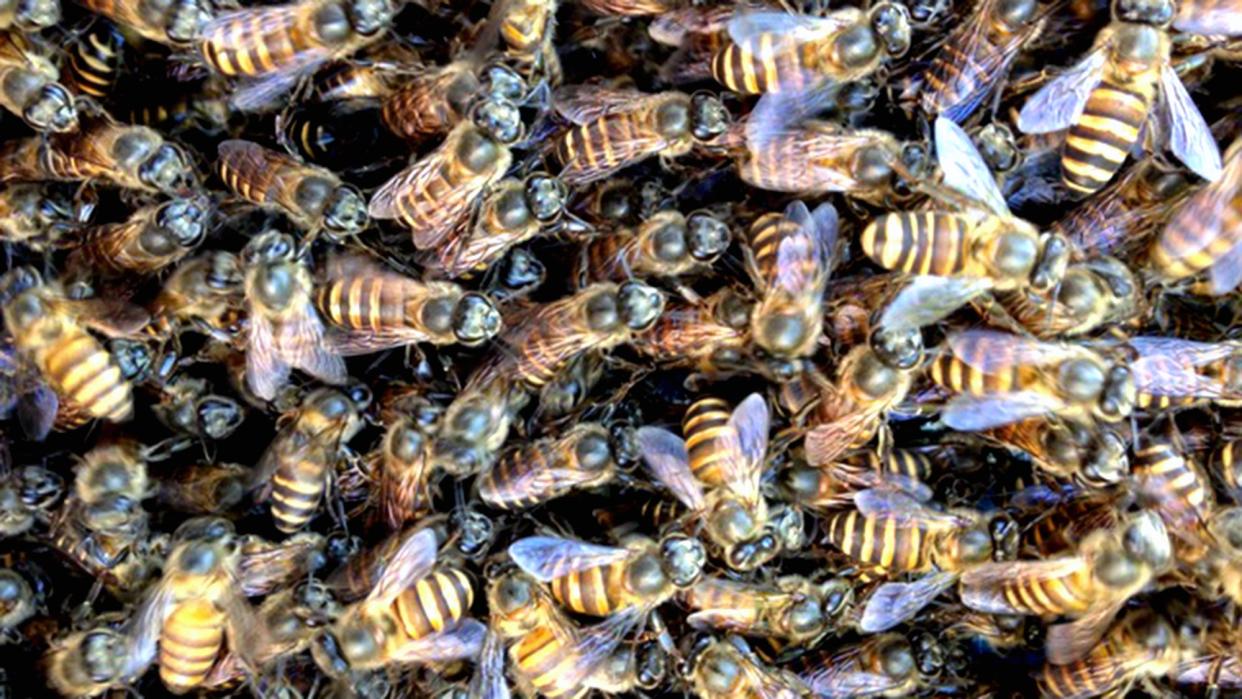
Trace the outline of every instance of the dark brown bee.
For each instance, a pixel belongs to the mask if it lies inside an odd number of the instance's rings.
[[[1056,477],[1072,479],[1088,488],[1105,488],[1119,484],[1129,471],[1128,446],[1116,432],[1056,418],[1032,417],[982,432],[985,437],[1006,447],[1024,451],[1038,468]]]
[[[389,423],[375,459],[379,482],[379,518],[391,530],[399,530],[404,524],[416,521],[432,512],[432,460],[430,456],[431,439],[426,426],[420,424],[414,419],[403,415]]]
[[[489,506],[504,510],[526,509],[564,495],[574,490],[592,488],[609,482],[616,474],[616,463],[607,429],[598,424],[578,424],[562,436],[539,440],[505,455],[489,470],[480,475],[476,483],[480,498]]]
[[[507,67],[497,64],[481,66],[473,55],[444,66],[423,71],[384,97],[381,107],[381,117],[384,124],[392,133],[408,141],[419,143],[448,132],[459,122],[469,117],[476,104],[489,98],[507,100],[516,104],[525,100],[527,88],[522,78]]]
[[[155,498],[162,505],[177,511],[197,515],[217,514],[233,511],[242,503],[249,488],[250,476],[247,469],[238,464],[226,463],[213,464],[209,463],[183,467],[161,478]]]
[[[78,114],[71,94],[58,80],[59,72],[53,63],[39,52],[29,39],[19,32],[2,32],[0,36],[0,106],[23,119],[30,127],[38,131],[61,132],[74,130],[78,125]]]
[[[231,190],[247,201],[276,208],[284,213],[298,226],[313,236],[322,230],[333,240],[357,234],[368,225],[365,200],[359,190],[342,182],[328,170],[299,162],[294,158],[247,141],[229,140],[218,145],[217,171],[220,177]]]
[[[39,466],[29,466],[11,470],[6,463],[0,478],[0,537],[17,537],[29,531],[37,524],[45,526],[50,523],[52,511],[65,493],[64,479],[56,473]]]
[[[181,260],[198,246],[206,235],[213,209],[210,199],[202,194],[189,198],[179,198],[141,208],[132,214],[128,220],[122,223],[88,227],[82,233],[83,247],[74,253],[80,265],[90,265],[114,272],[153,274]]]
[[[477,293],[468,293],[452,282],[421,282],[397,273],[366,257],[336,257],[330,265],[325,282],[316,290],[315,300],[318,308],[333,329],[326,339],[334,351],[345,356],[367,353],[424,342],[440,345],[456,343],[473,346],[486,342],[501,330],[501,315],[487,298]]]
[[[923,679],[920,674],[915,652],[909,641],[898,634],[887,633],[873,635],[860,642],[814,656],[800,659],[798,677],[809,690],[819,696],[851,696],[857,693],[880,697],[893,697],[908,696],[921,686]],[[839,688],[852,688],[848,694],[843,694]]]
[[[631,90],[581,85],[558,90],[554,98],[555,111],[574,124],[556,136],[551,148],[562,167],[559,177],[569,186],[578,186],[598,180],[652,156],[668,161],[689,153],[696,145],[709,143],[725,132],[729,125],[729,113],[716,97],[699,94],[690,96],[680,92],[649,94]]]
[[[222,14],[198,28],[193,37],[202,59],[220,75],[243,80],[241,87],[232,94],[231,103],[245,112],[269,108],[300,80],[331,60],[344,58],[378,40],[391,22],[395,9],[387,0],[303,0],[279,6],[246,8]]]
[[[110,99],[118,80],[126,45],[125,39],[121,31],[109,22],[99,21],[95,25],[81,33],[68,49],[68,56],[62,76],[63,83],[71,90],[99,101]]]
[[[632,344],[635,350],[659,363],[672,365],[685,364],[705,372],[734,370],[745,365],[748,352],[751,304],[731,289],[726,288],[697,303],[670,303],[649,332],[637,337]]]
[[[232,434],[244,419],[243,408],[232,398],[214,393],[211,384],[203,379],[178,374],[160,384],[157,389],[158,401],[151,407],[158,419],[171,429],[202,439],[221,440]]]
[[[621,229],[593,239],[584,248],[582,254],[584,268],[580,276],[587,279],[621,281],[633,277],[678,277],[704,272],[726,251],[732,241],[728,226],[707,212],[695,212],[686,217],[675,211],[663,211],[646,220],[635,229]]]
[[[4,166],[3,180],[101,181],[127,188],[173,195],[185,195],[193,190],[197,178],[189,158],[181,147],[166,141],[159,133],[149,128],[120,124],[102,112],[90,113],[79,110],[79,128],[71,132],[51,134],[45,139],[10,140],[0,151],[0,161]]]
[[[48,682],[51,686],[65,696],[91,697],[99,695],[111,688],[119,688],[133,680],[146,669],[145,664],[132,662],[133,654],[129,640],[124,634],[106,626],[101,625],[87,630],[75,631],[53,641],[46,657]]]

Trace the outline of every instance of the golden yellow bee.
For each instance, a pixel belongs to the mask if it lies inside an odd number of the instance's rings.
[[[493,30],[498,35],[504,56],[516,69],[528,85],[544,84],[554,87],[560,84],[562,77],[562,68],[555,46],[557,0],[503,0],[493,4],[488,20]]]
[[[59,81],[59,72],[53,63],[36,48],[31,39],[18,32],[0,32],[0,106],[21,118],[32,128],[38,131],[57,132],[71,131],[77,127],[78,116],[72,95]]]
[[[1123,2],[1113,3],[1113,21],[1101,31],[1087,56],[1040,89],[1023,107],[1016,124],[1024,133],[1044,133],[1069,129],[1061,154],[1062,181],[1069,190],[1081,196],[1095,193],[1112,179],[1147,126],[1157,120],[1165,120],[1168,125],[1160,134],[1172,152],[1190,169],[1211,182],[1221,175],[1221,157],[1214,138],[1170,61],[1171,39],[1167,29],[1175,14],[1176,4],[1169,2]]]
[[[248,331],[245,340],[246,367],[245,372],[246,384],[260,399],[271,400],[287,381],[292,368],[298,368],[329,383],[341,385],[346,379],[344,361],[325,344],[323,324],[314,306],[311,274],[301,259],[291,236],[272,230],[256,236],[247,245],[242,254],[245,270],[245,295],[248,311]]]
[[[330,60],[344,58],[381,38],[396,10],[388,0],[296,0],[287,4],[242,9],[222,14],[207,22],[193,35],[199,54],[212,69],[223,76],[243,79],[243,83],[231,94],[231,104],[244,111],[254,111],[272,107],[301,79],[312,74]]]
[[[1027,332],[1041,339],[1086,335],[1106,325],[1122,324],[1134,320],[1146,306],[1142,294],[1143,287],[1134,272],[1117,258],[1100,257],[1069,265],[1062,276],[1058,286],[1046,290],[1030,288],[999,292],[992,294],[1006,316]]]
[[[77,93],[99,100],[105,100],[110,97],[118,79],[126,44],[124,36],[119,29],[107,22],[100,22],[80,34],[68,49],[62,80],[67,87]]]
[[[1056,699],[1082,699],[1117,692],[1124,693],[1138,680],[1159,678],[1172,672],[1190,650],[1171,624],[1151,609],[1135,609],[1117,622],[1096,646],[1080,659],[1068,664],[1045,664],[1036,675],[1037,685],[1042,695]]]

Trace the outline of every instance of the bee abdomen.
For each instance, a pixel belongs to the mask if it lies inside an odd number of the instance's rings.
[[[1019,578],[1003,583],[1002,592],[1009,605],[1038,615],[1053,615],[1082,612],[1089,608],[1092,600],[1086,592],[1091,587],[1090,570],[1085,567],[1077,571],[1062,577],[1044,580]]]
[[[355,330],[370,330],[378,332],[404,325],[404,309],[406,298],[399,285],[386,284],[383,280],[372,277],[356,277],[335,281],[320,289],[317,295],[317,307],[332,324]]]
[[[293,463],[281,463],[272,478],[272,501],[271,510],[277,529],[284,533],[292,533],[299,530],[313,518],[325,488],[326,464],[318,460],[300,459]]]
[[[972,226],[963,216],[932,212],[915,213],[892,213],[881,216],[868,225],[860,240],[865,254],[885,269],[913,274],[945,276],[959,275],[965,271],[967,262],[966,241]]]
[[[1063,181],[1070,190],[1083,194],[1091,194],[1102,188],[1120,168],[1131,148],[1138,140],[1141,129],[1147,118],[1153,96],[1152,85],[1140,85],[1138,90],[1119,85],[1105,78],[1089,96],[1082,114],[1071,127],[1066,139],[1062,157]]]
[[[709,397],[698,401],[688,408],[683,420],[683,431],[691,468],[696,479],[708,485],[719,485],[723,483],[724,477],[718,465],[721,460],[731,458],[732,455],[722,441],[729,426],[730,412],[727,403],[721,399]]]
[[[225,618],[223,613],[210,602],[205,600],[191,600],[179,605],[164,623],[160,638],[159,674],[166,686],[174,692],[182,692],[198,686],[205,680],[213,665],[223,643]]]
[[[46,354],[43,366],[49,379],[65,399],[79,406],[92,417],[118,422],[128,418],[132,411],[132,390],[109,353],[91,336],[80,330],[71,330]]]
[[[469,576],[457,568],[444,568],[427,575],[398,596],[395,602],[397,617],[405,634],[411,639],[417,640],[451,627],[463,618],[469,611],[473,603],[473,587]]]
[[[554,598],[568,609],[578,613],[596,616],[607,616],[623,606],[624,602],[623,596],[625,568],[625,564],[611,564],[573,572],[552,581],[551,590]]]
[[[115,84],[121,58],[122,40],[121,35],[110,27],[99,31],[93,31],[87,34],[84,41],[77,42],[68,54],[68,62],[63,79],[66,86],[82,94],[99,99],[107,98]]]
[[[806,87],[806,78],[811,72],[806,68],[814,63],[815,45],[802,46],[802,51],[790,51],[778,52],[773,50],[777,40],[771,33],[762,33],[745,45],[729,42],[714,55],[711,65],[711,73],[716,80],[730,89],[743,94],[775,93],[800,90]]]
[[[900,526],[896,518],[887,516],[870,516],[851,510],[833,515],[828,522],[828,540],[836,547],[858,562],[886,570],[905,571],[914,571],[924,569],[929,563],[926,550],[927,535],[919,526]]]
[[[550,699],[558,699],[575,696],[581,691],[581,687],[563,687],[558,684],[567,664],[574,661],[558,634],[549,626],[540,625],[525,634],[513,647],[511,652],[517,670],[539,694]]]
[[[529,483],[524,483],[530,474],[553,467],[542,450],[525,449],[514,453],[498,461],[492,469],[484,472],[478,479],[480,498],[489,505],[504,510],[515,510],[530,507],[567,492],[570,488],[538,488]]]
[[[928,89],[924,101],[931,113],[937,114],[949,111],[961,104],[968,103],[987,87],[990,77],[986,74],[981,58],[997,52],[995,47],[985,44],[977,48],[984,56],[973,56],[950,42],[945,44],[926,72],[925,76]]]

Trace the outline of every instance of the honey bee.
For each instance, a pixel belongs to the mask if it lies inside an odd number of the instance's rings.
[[[1192,195],[1174,211],[1167,224],[1153,242],[1149,254],[1149,261],[1159,277],[1168,284],[1192,278],[1206,271],[1208,279],[1207,292],[1212,295],[1223,295],[1234,289],[1242,278],[1241,245],[1238,245],[1237,225],[1242,213],[1242,138],[1232,144],[1227,152],[1227,163],[1220,177]]]
[[[125,442],[116,445],[96,448],[86,454],[76,468],[73,496],[67,506],[77,510],[75,517],[89,530],[107,536],[133,538],[147,530],[147,514],[142,507],[142,501],[155,494],[155,485],[148,476],[147,469],[148,450],[132,442]]]
[[[304,262],[300,260],[292,237],[273,230],[255,236],[241,253],[245,270],[245,296],[248,308],[249,326],[246,341],[246,384],[260,399],[271,400],[286,382],[292,369],[296,367],[328,383],[341,385],[347,378],[343,360],[326,346],[322,321],[315,310],[311,274]]]
[[[852,600],[853,592],[852,585],[842,578],[833,578],[817,585],[802,577],[791,576],[776,580],[774,584],[743,583],[715,577],[705,577],[678,596],[680,602],[691,610],[686,623],[699,630],[718,630],[753,637],[773,638],[796,644],[811,646],[831,630],[834,621],[839,619]]]
[[[271,510],[277,529],[285,533],[296,532],[308,523],[315,513],[328,485],[328,479],[340,457],[341,447],[356,435],[362,426],[360,412],[369,400],[369,395],[350,395],[334,389],[322,388],[307,394],[297,412],[279,432],[268,447],[253,476],[252,484],[262,489],[257,500],[271,499]]]
[[[226,463],[203,463],[181,468],[161,478],[156,498],[163,505],[177,511],[199,515],[216,514],[234,511],[243,501],[249,488],[250,478],[248,470],[238,464]]]
[[[189,48],[211,20],[213,12],[210,3],[199,0],[181,0],[168,4],[156,4],[139,0],[81,0],[80,4],[88,10],[104,16],[122,28],[146,39],[177,49]]]
[[[132,684],[145,670],[147,663],[136,663],[128,638],[122,633],[104,624],[85,630],[75,631],[53,641],[46,657],[48,682],[52,687],[65,697],[91,697],[99,695],[110,689]]]
[[[232,398],[214,393],[210,384],[204,379],[181,375],[172,377],[157,388],[158,400],[152,407],[153,412],[164,425],[175,431],[201,439],[220,440],[227,438],[239,427],[244,418],[243,408]]]
[[[377,467],[379,478],[380,519],[392,530],[397,530],[403,525],[421,518],[432,511],[431,478],[430,439],[427,430],[414,419],[404,415],[389,423],[377,457]]]
[[[1051,616],[1068,615],[1076,620],[1049,626],[1046,646],[1049,662],[1063,666],[1081,658],[1093,648],[1123,605],[1170,564],[1173,556],[1168,532],[1159,516],[1151,512],[1140,512],[1114,528],[1094,531],[1079,543],[1076,552],[1036,561],[986,562],[964,572],[961,582],[961,600],[967,607],[988,613]]]
[[[564,495],[574,490],[593,488],[608,482],[616,475],[616,462],[608,432],[601,424],[588,423],[575,425],[564,435],[537,441],[520,448],[501,458],[493,468],[481,474],[476,483],[480,499],[491,507],[504,510],[526,509]]]
[[[608,350],[650,329],[662,313],[665,303],[665,294],[637,280],[618,285],[613,283],[596,283],[560,300],[531,309],[500,336],[510,350],[493,358],[477,371],[470,383],[484,385],[502,377],[510,383],[519,382],[530,388],[539,388],[553,379],[558,371],[576,356],[588,351]]]
[[[512,163],[512,155],[509,145],[470,121],[463,121],[452,130],[440,146],[389,180],[372,196],[368,211],[373,219],[396,219],[411,230],[415,247],[421,250],[435,248],[467,222],[485,193],[502,179]]]
[[[823,317],[823,296],[835,254],[838,223],[836,210],[829,204],[821,204],[812,214],[801,201],[789,205],[783,214],[770,213],[759,218],[751,225],[748,261],[752,276],[761,292],[761,298],[751,313],[751,338],[756,345],[777,360],[794,360],[811,355],[817,348],[822,335]]]
[[[1132,463],[1132,478],[1136,494],[1141,505],[1159,515],[1170,533],[1175,556],[1181,565],[1194,565],[1208,555],[1212,533],[1209,526],[1216,508],[1213,491],[1205,473],[1193,459],[1184,455],[1172,442],[1162,439],[1149,439],[1147,444],[1136,450]]]
[[[1069,260],[1069,243],[1063,238],[1041,233],[1031,224],[1012,215],[996,182],[966,133],[950,119],[939,117],[935,124],[935,139],[938,159],[949,199],[963,199],[960,212],[903,212],[884,214],[872,221],[862,232],[861,245],[866,255],[883,268],[918,275],[930,275],[958,280],[985,279],[993,289],[1004,290],[1029,287],[1039,290],[1052,289],[1058,282]],[[966,283],[956,281],[945,285]]]
[[[638,535],[620,546],[604,546],[551,536],[532,536],[517,541],[508,548],[509,557],[525,572],[540,582],[548,584],[553,598],[567,609],[576,613],[602,617],[633,609],[643,615],[672,598],[677,592],[693,585],[702,575],[706,554],[700,541],[678,534],[672,534],[658,542]]]
[[[1137,391],[1137,407],[1148,410],[1157,410],[1198,405],[1208,403],[1227,406],[1236,405],[1242,397],[1239,393],[1242,388],[1239,383],[1238,362],[1242,360],[1242,347],[1233,341],[1214,343],[1201,343],[1170,337],[1143,336],[1128,339],[1124,344],[1134,356],[1129,365]]]
[[[59,285],[45,283],[33,269],[22,267],[10,271],[0,282],[5,302],[3,312],[5,324],[21,357],[32,364],[53,390],[43,395],[43,400],[28,417],[32,426],[50,426],[54,419],[68,429],[90,419],[103,419],[114,422],[128,420],[133,410],[132,387],[114,357],[85,327],[91,327],[117,335],[131,334],[146,324],[146,314],[132,306],[95,299],[68,299]],[[47,429],[34,429],[46,436]]]
[[[0,106],[23,119],[33,130],[45,132],[63,132],[77,129],[78,116],[72,95],[65,86],[57,82],[60,73],[51,61],[39,53],[23,33],[11,31],[0,33],[0,94]]]
[[[1079,197],[1097,192],[1114,177],[1150,119],[1165,119],[1170,127],[1161,132],[1173,154],[1193,171],[1211,182],[1221,176],[1221,156],[1205,121],[1191,99],[1170,61],[1171,40],[1167,29],[1177,9],[1173,3],[1118,0],[1112,6],[1113,22],[1101,31],[1087,56],[1040,89],[1022,108],[1016,125],[1025,133],[1045,133],[1069,129],[1061,154],[1062,183]]]
[[[1101,257],[1069,265],[1055,289],[1045,290],[1028,289],[997,292],[993,295],[1009,318],[1026,331],[1038,338],[1047,340],[1059,337],[1070,337],[1088,334],[1103,326],[1121,324],[1135,319],[1145,307],[1140,281],[1124,263],[1112,257]]]
[[[192,197],[175,199],[143,207],[134,212],[126,222],[87,227],[81,232],[83,246],[74,253],[77,259],[71,258],[70,265],[90,266],[120,273],[154,274],[184,258],[200,244],[207,233],[213,209],[210,199],[203,193]]]
[[[874,450],[867,450],[850,455],[839,461],[819,466],[796,465],[783,471],[779,478],[781,492],[792,502],[802,507],[817,510],[825,510],[850,506],[856,493],[860,490],[879,487],[895,487],[915,495],[918,499],[929,499],[931,494],[926,485],[935,467],[930,456],[922,452],[905,449],[895,449],[882,456]]]
[[[222,519],[190,520],[181,527],[161,580],[147,592],[135,613],[128,635],[130,664],[144,666],[158,660],[160,678],[167,689],[175,693],[185,693],[203,684],[226,642],[231,651],[248,658],[261,643],[264,633],[253,610],[243,596],[237,566],[239,547],[230,523]]]
[[[52,510],[65,493],[64,479],[56,473],[39,466],[28,466],[10,471],[6,463],[0,478],[0,538],[19,536],[29,531],[37,524],[48,524]]]
[[[1070,479],[1089,489],[1103,489],[1120,483],[1129,472],[1128,445],[1116,432],[1057,418],[1032,417],[981,432],[984,437],[1005,447],[1022,451],[1029,455],[1036,467],[1055,477]]]
[[[5,166],[1,180],[101,181],[125,188],[169,195],[187,195],[194,189],[197,178],[190,158],[181,147],[165,140],[158,132],[146,127],[125,125],[117,122],[101,110],[79,108],[78,128],[70,132],[49,134],[45,137],[10,141],[0,151],[0,162]]]
[[[636,338],[632,344],[635,351],[652,360],[664,364],[686,364],[707,373],[741,367],[749,353],[748,349],[752,307],[741,295],[729,288],[724,288],[697,303],[671,303],[657,320],[651,331]]]
[[[903,493],[889,489],[862,490],[854,496],[854,508],[834,514],[827,519],[828,542],[865,568],[880,575],[911,572],[927,574],[911,583],[887,582],[871,593],[859,624],[864,632],[885,631],[908,619],[957,582],[960,574],[976,565],[1002,556],[1005,542],[1000,539],[1010,533],[1004,526],[994,526],[992,518],[973,510],[963,509],[940,512]]]
[[[886,633],[870,636],[862,641],[831,652],[822,653],[819,657],[801,659],[805,667],[797,676],[814,696],[832,699],[845,699],[858,696],[891,697],[908,696],[918,689],[922,682],[914,649],[908,640],[897,634]]]
[[[562,66],[554,44],[556,25],[557,0],[506,0],[493,4],[488,21],[500,40],[501,49],[507,61],[516,67],[518,73],[529,86],[544,84],[550,87],[559,85],[562,78]]]
[[[451,130],[457,123],[468,118],[477,104],[488,99],[499,99],[518,104],[525,100],[527,87],[521,76],[502,64],[479,66],[478,56],[470,55],[445,66],[430,68],[422,72],[384,97],[381,107],[381,118],[385,126],[395,135],[410,142],[418,143]],[[509,134],[502,140],[517,141],[517,134]]]
[[[484,295],[465,291],[452,282],[420,282],[390,270],[369,258],[356,256],[337,256],[330,264],[325,283],[319,286],[315,294],[316,306],[332,328],[327,340],[334,351],[345,356],[369,353],[424,342],[440,345],[458,343],[467,346],[476,346],[492,338],[500,331],[501,317],[494,305]]]
[[[1136,609],[1117,622],[1097,645],[1082,658],[1064,665],[1047,664],[1036,674],[1036,681],[1042,695],[1059,699],[1083,699],[1115,692],[1124,693],[1137,681],[1162,677],[1172,672],[1183,658],[1183,643],[1172,625],[1150,609]]]
[[[544,173],[533,173],[524,179],[506,178],[491,188],[482,200],[472,228],[445,240],[426,257],[429,264],[438,268],[451,278],[463,276],[475,271],[487,269],[510,249],[542,233],[551,233],[585,228],[585,224],[564,210],[569,193],[563,182]]]
[[[110,98],[116,85],[124,56],[126,42],[123,33],[109,22],[101,21],[80,34],[68,49],[62,77],[63,84],[74,92],[101,101]]]
[[[232,252],[214,251],[181,262],[167,279],[151,306],[152,314],[151,333],[162,339],[176,337],[186,326],[193,326],[208,334],[227,339],[233,333],[228,330],[232,312],[240,308],[243,298],[244,276],[240,260]]]
[[[0,29],[6,30],[15,29],[27,32],[35,32],[58,23],[61,18],[61,8],[59,0],[33,0],[29,2],[21,2],[6,4],[0,11]]]
[[[573,124],[555,137],[551,149],[562,168],[559,177],[571,187],[584,185],[601,179],[652,156],[658,156],[665,163],[691,152],[697,145],[708,144],[722,135],[729,127],[729,112],[716,97],[705,94],[688,95],[674,91],[649,94],[634,90],[585,85],[559,89],[553,97],[553,106],[560,115]]]
[[[875,73],[886,61],[904,55],[910,47],[910,18],[905,6],[881,1],[866,11],[849,7],[822,17],[792,14],[770,9],[735,11],[727,26],[730,41],[715,53],[710,64],[713,77],[731,90],[743,94],[773,94],[821,91],[833,85],[854,82]]]
[[[259,111],[270,107],[303,78],[310,75],[327,62],[347,57],[381,38],[392,20],[396,8],[387,0],[300,0],[285,5],[247,8],[225,13],[207,21],[194,35],[196,47],[204,62],[222,76],[241,79],[242,83],[231,97],[231,104],[243,111]]]
[[[316,665],[331,678],[344,678],[349,672],[380,668],[392,664],[442,662],[477,656],[487,629],[482,623],[465,617],[473,601],[473,583],[465,571],[454,567],[436,565],[437,537],[433,529],[421,529],[409,534],[400,535],[400,544],[375,578],[375,585],[364,598],[342,611],[338,620],[314,638],[311,648]]]
[[[365,200],[355,187],[343,183],[330,171],[316,166],[303,164],[294,158],[247,141],[229,140],[218,145],[217,171],[220,177],[234,193],[253,203],[272,207],[286,214],[290,220],[313,236],[322,230],[334,241],[357,234],[368,225]]]
[[[1019,53],[1042,33],[1047,21],[1046,12],[1042,12],[1037,0],[987,0],[974,7],[968,20],[960,24],[944,38],[942,46],[923,75],[927,89],[920,95],[920,104],[924,112],[930,115],[943,115],[957,123],[965,121],[1002,83]]]
[[[773,668],[763,663],[745,641],[736,636],[730,636],[723,640],[704,639],[703,643],[693,649],[688,660],[688,679],[698,697],[705,699],[722,699],[726,697],[739,697],[747,699],[793,699],[805,695],[806,689],[798,679],[787,671]]]
[[[707,212],[695,212],[687,216],[675,211],[662,211],[642,223],[634,230],[624,229],[593,239],[583,248],[581,279],[623,281],[634,276],[680,277],[705,271],[726,251],[731,242],[731,233],[727,225]]]
[[[510,381],[499,378],[486,381],[471,381],[455,398],[446,410],[432,449],[433,465],[456,477],[481,473],[493,464],[509,433],[510,425],[525,402],[520,389],[515,389]]]
[[[6,242],[20,243],[37,250],[61,245],[72,238],[73,234],[92,219],[95,203],[84,197],[77,196],[64,185],[52,183],[32,183],[12,183],[0,189],[0,238]]]
[[[930,376],[934,382],[958,394],[941,412],[941,420],[951,428],[961,431],[984,430],[1051,413],[1071,421],[1115,423],[1129,416],[1137,401],[1136,378],[1133,368],[1079,345],[1064,343],[1048,343],[1009,334],[980,330],[951,334],[946,341],[947,352],[931,363]]]

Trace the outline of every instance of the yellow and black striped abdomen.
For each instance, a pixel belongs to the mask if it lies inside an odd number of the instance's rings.
[[[272,476],[271,510],[277,529],[284,533],[295,533],[313,518],[326,487],[328,465],[319,450],[310,450],[300,457],[283,459]]]
[[[253,77],[266,75],[295,67],[300,54],[307,50],[317,48],[322,45],[313,28],[316,13],[308,12],[297,3],[289,5],[240,12],[209,24],[199,42],[200,54],[217,72],[230,77]]]
[[[115,86],[122,57],[124,38],[115,28],[102,23],[99,28],[86,34],[70,48],[62,80],[65,85],[78,93],[98,99],[107,99]]]
[[[854,509],[834,514],[828,519],[828,542],[859,563],[887,571],[901,572],[922,571],[930,568],[930,532],[921,525],[902,523],[896,518],[888,515],[863,515]]]
[[[1112,627],[1108,633],[1085,657],[1065,665],[1046,663],[1035,677],[1043,695],[1059,699],[1075,699],[1081,697],[1104,696],[1141,675],[1162,675],[1179,653],[1175,644],[1155,645],[1148,642],[1149,638],[1124,621]]]
[[[770,33],[762,33],[742,45],[731,41],[716,52],[711,61],[711,73],[716,80],[730,89],[743,94],[758,94],[800,91],[806,89],[813,78],[818,56],[817,46],[810,42],[802,44],[795,50],[774,51],[773,47],[780,41]]]
[[[551,591],[554,598],[567,609],[577,613],[600,617],[607,616],[633,603],[626,589],[628,561],[624,561],[573,572],[555,579],[551,583]]]
[[[1217,212],[1208,211],[1198,203],[1203,199],[1202,195],[1193,198],[1173,217],[1154,242],[1150,250],[1151,264],[1170,282],[1194,276],[1216,264],[1242,242],[1242,188],[1238,188],[1231,200]],[[1227,164],[1223,179],[1240,176],[1236,172],[1242,169],[1242,158],[1236,157]]]
[[[1119,169],[1138,139],[1154,99],[1155,85],[1152,80],[1136,81],[1128,85],[1122,85],[1106,76],[1088,97],[1083,113],[1070,128],[1062,153],[1062,178],[1065,185],[1072,191],[1082,195],[1093,194],[1109,182]]]
[[[971,395],[983,395],[997,393],[1018,391],[1031,387],[1037,380],[1037,371],[1012,364],[1003,370],[992,373],[986,373],[953,356],[945,354],[934,358],[929,367],[930,376],[935,383],[956,393]]]
[[[1191,526],[1206,519],[1210,506],[1208,484],[1190,460],[1182,456],[1170,443],[1156,443],[1140,449],[1132,458],[1132,472],[1144,496],[1151,501],[1157,511],[1175,528],[1180,528],[1168,520],[1176,520]]]
[[[577,661],[567,641],[571,637],[548,625],[538,625],[520,638],[510,649],[510,655],[514,662],[516,671],[539,695],[552,699],[575,699],[586,694],[590,690],[579,683],[568,683],[563,680]]]
[[[721,399],[709,397],[695,402],[686,411],[682,425],[691,470],[697,480],[708,486],[718,486],[726,484],[726,474],[720,469],[720,462],[725,459],[736,458],[731,442],[725,439],[729,427],[730,411],[728,404]]]
[[[909,449],[895,449],[882,456],[874,451],[866,452],[868,466],[881,475],[894,475],[901,476],[921,482],[928,481],[932,473],[934,465],[930,457],[922,452]]]
[[[887,213],[872,221],[862,233],[861,245],[865,253],[875,262],[886,269],[912,274],[946,276],[960,275],[968,272],[969,243],[975,225],[965,217],[956,214],[928,212]]]
[[[382,332],[406,325],[406,303],[411,300],[400,283],[387,283],[383,278],[361,275],[333,281],[319,288],[316,295],[317,308],[331,324],[354,330],[367,330]]]
[[[462,570],[455,568],[441,568],[422,578],[399,595],[394,602],[394,611],[404,633],[411,640],[418,640],[452,627],[469,613],[473,602],[474,591],[470,577]]]
[[[159,674],[166,687],[172,691],[180,693],[202,684],[213,666],[223,644],[226,619],[223,612],[207,599],[195,599],[179,604],[164,622],[159,639]]]
[[[1063,576],[1040,579],[1029,577],[1016,577],[1001,583],[1001,591],[1008,604],[1016,610],[1035,615],[1050,616],[1065,614],[1079,614],[1087,610],[1095,602],[1094,585],[1090,567],[1085,563]]]
[[[94,337],[72,323],[62,323],[60,337],[41,350],[35,360],[45,377],[64,401],[77,405],[91,417],[114,421],[126,420],[132,412],[132,390],[112,356]]]
[[[960,105],[973,102],[996,80],[995,72],[1004,61],[1001,50],[991,42],[980,42],[974,45],[974,52],[969,52],[953,42],[948,40],[943,46],[926,71],[925,78],[928,90],[924,93],[923,104],[932,115],[947,112]]]
[[[1242,451],[1242,442],[1235,440],[1224,443],[1217,451],[1213,459],[1214,469],[1225,486],[1226,491],[1230,493],[1236,502],[1242,502],[1239,496],[1242,492],[1242,459],[1237,458]]]
[[[550,453],[548,449],[531,448],[516,451],[499,460],[493,468],[482,473],[477,480],[480,498],[490,506],[503,510],[513,510],[529,508],[570,491],[570,483],[560,488],[554,482],[546,487],[534,487],[538,479],[530,477],[541,471],[549,471],[555,468],[562,468],[567,464],[559,463],[555,464],[549,459]]]
[[[780,247],[783,241],[793,236],[804,234],[802,226],[777,213],[770,213],[762,216],[751,225],[749,233],[749,244],[759,273],[765,281],[774,279],[777,272],[777,263]]]
[[[557,158],[564,168],[581,171],[608,170],[621,166],[634,159],[632,149],[619,150],[617,144],[628,143],[642,138],[647,130],[636,113],[621,112],[606,115],[586,123],[574,126],[566,130],[554,144]]]

